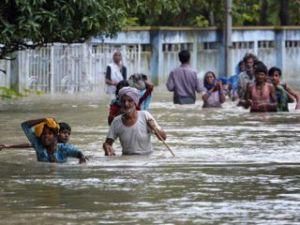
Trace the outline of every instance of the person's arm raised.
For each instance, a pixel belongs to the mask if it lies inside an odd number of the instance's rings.
[[[31,127],[42,122],[45,122],[46,120],[46,118],[39,118],[41,119],[29,120],[22,123],[22,128],[24,123],[25,126],[25,123],[28,127],[32,128]]]

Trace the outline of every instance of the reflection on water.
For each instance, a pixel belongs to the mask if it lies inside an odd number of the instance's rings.
[[[107,104],[93,97],[78,100],[45,98],[39,99],[24,99],[14,103],[0,103],[0,118],[1,128],[0,143],[19,143],[26,140],[20,128],[20,121],[47,116],[54,116],[60,121],[66,121],[72,125],[71,142],[77,145],[91,158],[87,165],[78,165],[76,160],[70,160],[67,164],[59,165],[36,162],[34,151],[29,149],[23,150],[11,149],[0,151],[0,219],[3,224],[157,224],[298,224],[300,219],[299,213],[300,207],[300,153],[299,148],[300,114],[292,109],[290,113],[266,114],[250,114],[245,110],[233,107],[233,103],[226,103],[222,110],[201,110],[201,101],[192,106],[174,106],[166,95],[162,97],[155,96],[151,111],[168,134],[168,143],[177,156],[172,157],[162,144],[153,138],[155,152],[150,156],[142,156],[105,158],[101,149],[107,130]],[[117,151],[120,155],[120,144],[116,143]]]

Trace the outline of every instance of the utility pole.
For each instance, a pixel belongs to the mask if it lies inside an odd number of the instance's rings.
[[[226,12],[226,16],[225,33],[225,70],[226,76],[230,76],[232,73],[232,56],[231,52],[232,44],[232,0],[225,0],[226,7],[225,5]]]

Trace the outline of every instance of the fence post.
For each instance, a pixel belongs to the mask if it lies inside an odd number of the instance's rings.
[[[12,53],[11,54],[11,58],[14,60],[11,60],[10,67],[10,88],[14,90],[19,92],[20,91],[19,82],[19,52],[17,51]]]
[[[55,92],[54,76],[56,75],[54,73],[55,69],[54,71],[55,67],[54,69],[55,63],[55,57],[54,53],[55,49],[54,50],[55,46],[56,45],[52,45],[51,47],[50,45],[50,74],[49,72],[50,80],[49,78],[50,84],[50,93],[52,96]]]

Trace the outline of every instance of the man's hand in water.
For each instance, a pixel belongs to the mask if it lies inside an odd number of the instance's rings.
[[[5,148],[8,147],[4,144],[0,144],[0,151]]]
[[[105,156],[115,156],[115,152],[112,146],[113,145],[107,144],[109,143],[105,143],[104,142],[103,147],[105,154]]]
[[[79,159],[79,164],[86,163],[86,161],[90,160],[87,158],[89,157],[83,156],[80,158]]]

